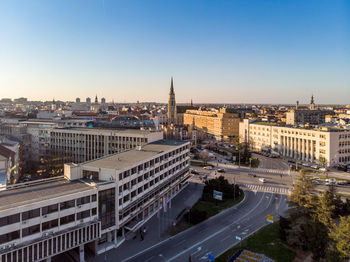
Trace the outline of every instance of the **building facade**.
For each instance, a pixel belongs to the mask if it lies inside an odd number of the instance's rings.
[[[125,130],[105,129],[73,128],[61,129],[57,128],[50,131],[50,150],[53,156],[60,156],[65,158],[67,162],[72,162],[79,163],[95,159],[104,156],[121,152],[159,140],[163,139],[163,133],[159,131],[136,130],[130,129]]]
[[[304,110],[301,109],[297,110],[291,110],[286,113],[286,124],[295,126],[296,125],[303,125],[307,124],[314,125],[318,125],[324,123],[325,123],[326,116],[332,113],[331,111],[323,110],[308,110]]]
[[[341,165],[345,166],[350,164],[350,130],[341,128],[329,128],[331,127],[315,128],[311,129],[273,125],[266,123],[251,122],[247,119],[244,119],[240,124],[240,140],[250,143],[251,146],[257,150],[261,150],[264,146],[273,149],[282,155],[288,157],[301,161],[319,163],[325,162],[326,165],[331,166]]]
[[[213,136],[218,140],[229,140],[233,139],[239,135],[239,125],[240,119],[238,113],[232,113],[228,112],[226,108],[222,108],[218,110],[201,110],[203,109],[195,110],[187,110],[184,116],[184,125],[194,125],[198,129],[204,132]]]
[[[18,184],[0,192],[0,261],[30,261],[47,260],[62,253],[69,252],[76,255],[80,261],[85,261],[85,249],[94,254],[100,254],[123,243],[128,234],[136,232],[146,221],[163,207],[168,206],[168,202],[186,185],[189,177],[189,143],[185,142],[161,140],[136,149],[80,164],[66,164],[64,176],[43,181],[30,182],[25,185]]]

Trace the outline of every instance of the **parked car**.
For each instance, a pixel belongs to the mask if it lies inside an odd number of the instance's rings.
[[[350,184],[350,181],[348,180],[340,180],[342,181],[338,181],[337,184],[340,185],[346,185]]]
[[[333,178],[329,178],[331,179],[326,179],[325,182],[326,182],[325,185],[336,185],[337,184],[337,180]]]
[[[322,167],[318,169],[320,170],[319,171],[325,172],[329,171],[326,169],[328,168]]]
[[[202,167],[207,170],[212,170],[214,168],[211,166],[204,166],[206,167]]]
[[[193,174],[199,175],[199,173],[196,169],[192,169],[191,172]]]
[[[316,169],[318,169],[318,166],[316,165],[312,165],[311,168]]]
[[[307,167],[309,167],[309,164],[307,163],[303,163],[302,166]]]
[[[314,177],[313,180],[313,182],[317,184],[321,184],[322,180],[321,181],[320,177]]]
[[[225,173],[227,171],[223,168],[221,168],[216,171],[220,173]]]

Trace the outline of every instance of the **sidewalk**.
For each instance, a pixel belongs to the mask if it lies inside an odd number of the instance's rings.
[[[138,253],[170,237],[168,231],[178,215],[184,209],[192,207],[201,196],[204,185],[195,183],[191,183],[176,196],[171,201],[171,208],[168,208],[167,213],[160,212],[160,219],[155,214],[144,226],[148,230],[143,241],[138,231],[135,237],[125,241],[122,245],[115,249],[111,250],[100,256],[94,258],[93,261],[103,261],[108,260],[114,256],[117,260],[114,261],[121,261]]]

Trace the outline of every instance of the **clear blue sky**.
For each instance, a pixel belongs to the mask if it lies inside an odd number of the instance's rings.
[[[350,103],[350,0],[313,1],[297,0],[266,1],[232,0],[221,1],[205,0],[191,1],[113,0],[55,0],[1,0],[0,8],[0,98],[25,96],[32,100],[41,99],[73,100],[77,97],[106,97],[107,101],[167,101],[170,79],[173,75],[177,102],[189,102],[191,98],[196,102],[249,103],[293,103],[298,99],[302,103],[308,103],[313,92],[317,103]]]

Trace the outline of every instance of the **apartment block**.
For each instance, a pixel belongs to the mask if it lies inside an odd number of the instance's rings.
[[[324,123],[325,123],[325,119],[326,115],[332,114],[334,112],[327,110],[317,110],[319,109],[314,110],[310,110],[308,109],[304,110],[298,109],[300,110],[291,110],[286,113],[286,124],[289,125],[302,125],[306,124],[317,125]]]
[[[240,119],[238,113],[232,113],[228,112],[226,108],[222,108],[218,110],[201,110],[203,109],[195,110],[187,110],[184,116],[184,125],[194,125],[198,129],[208,134],[214,136],[218,140],[229,140],[239,136],[239,125]]]

